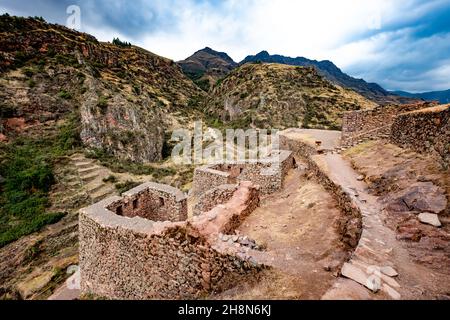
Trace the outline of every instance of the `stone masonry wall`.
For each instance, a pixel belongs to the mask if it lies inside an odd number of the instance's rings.
[[[212,169],[211,166],[202,166],[204,167],[199,167],[195,169],[192,193],[193,196],[198,196],[204,193],[221,185],[228,184],[233,184],[233,180],[228,172],[221,171]]]
[[[80,211],[80,222],[79,226],[81,287],[82,293],[112,299],[128,299],[132,300],[151,299],[199,299],[213,292],[219,292],[229,289],[242,279],[258,272],[264,267],[246,254],[244,249],[235,244],[231,245],[220,240],[219,233],[231,232],[238,224],[259,205],[258,190],[249,183],[240,184],[232,199],[222,208],[214,208],[211,212],[184,222],[156,222],[138,217],[130,218],[118,215],[107,209],[112,204],[121,200],[118,196],[108,199]]]
[[[209,191],[208,191],[201,195],[193,209],[193,214],[196,216],[209,211],[218,205],[223,204],[230,200],[234,194],[237,189],[237,185],[222,185]]]
[[[149,182],[141,185],[123,194],[123,198],[118,201],[111,203],[108,207],[109,210],[119,215],[130,218],[139,217],[154,221],[170,221],[174,222],[186,220],[188,216],[187,201],[187,197],[179,190],[168,186]]]
[[[339,220],[338,223],[337,228],[342,237],[341,241],[351,248],[355,248],[358,244],[361,234],[361,229],[362,225],[361,218],[361,213],[353,201],[350,195],[351,190],[344,190],[338,185],[331,181],[326,173],[321,170],[316,161],[316,157],[318,157],[317,151],[301,140],[294,139],[290,139],[286,136],[280,135],[280,142],[283,147],[288,148],[300,158],[304,160],[308,166],[308,170],[311,172],[321,185],[325,187],[337,202],[339,207],[344,214]]]
[[[395,105],[382,106],[368,110],[353,111],[345,113],[343,118],[342,137],[342,141],[343,145],[351,145],[361,140],[366,139],[382,137],[389,137],[392,125],[396,116],[402,113],[416,110],[436,105],[434,103],[426,102],[428,103],[421,103],[397,106]]]
[[[285,178],[289,170],[295,166],[295,161],[292,152],[284,150],[279,151],[273,151],[271,158],[264,160],[246,163],[226,164],[222,164],[206,166],[196,169],[194,178],[193,195],[200,195],[223,184],[231,184],[239,182],[248,181],[260,186],[260,191],[262,195],[270,194],[281,189],[284,183]]]
[[[390,136],[391,142],[401,147],[405,147],[410,148],[420,153],[430,153],[438,155],[444,162],[447,167],[450,163],[450,105],[444,105],[442,106],[434,107],[406,113],[400,115],[396,118],[392,127],[392,131]]]

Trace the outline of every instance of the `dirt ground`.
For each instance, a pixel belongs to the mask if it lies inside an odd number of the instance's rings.
[[[319,299],[332,285],[336,280],[337,271],[348,255],[344,250],[335,227],[335,222],[339,218],[340,212],[331,196],[317,183],[306,178],[302,170],[298,169],[291,172],[287,179],[285,189],[263,199],[259,208],[249,216],[237,232],[248,236],[267,248],[263,258],[272,268],[259,275],[258,279],[250,279],[232,289],[214,297],[218,299]]]

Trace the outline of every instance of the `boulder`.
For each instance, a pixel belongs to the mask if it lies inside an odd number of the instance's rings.
[[[436,214],[428,213],[421,213],[418,217],[419,221],[425,224],[428,224],[437,227],[441,227],[442,225],[437,215]]]
[[[346,262],[342,268],[341,273],[344,277],[351,279],[364,286],[376,293],[377,292],[381,289],[381,282],[379,281],[372,281],[373,279],[378,280],[376,279],[368,276],[366,272],[365,272],[359,268],[351,264],[347,263]]]
[[[396,277],[398,276],[398,272],[396,270],[389,266],[384,266],[386,267],[382,267],[381,270],[382,273],[390,277]]]
[[[446,209],[447,205],[447,199],[445,195],[445,191],[431,182],[418,182],[406,189],[396,193],[391,197],[389,199],[386,208],[387,209],[392,212],[406,212],[410,211],[417,212],[429,212],[438,214]]]

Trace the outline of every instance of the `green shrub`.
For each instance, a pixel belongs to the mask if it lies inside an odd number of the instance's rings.
[[[107,110],[108,105],[108,101],[106,97],[102,96],[100,96],[98,101],[97,103],[97,107],[100,108],[100,112],[103,114],[105,114]]]
[[[63,99],[68,100],[72,99],[72,95],[71,93],[64,90],[61,90],[58,94],[59,97]]]
[[[141,94],[141,90],[140,86],[137,85],[133,85],[133,91],[136,95],[140,95]]]
[[[26,69],[22,70],[22,73],[28,77],[29,78],[31,78],[35,73],[35,71],[33,69],[29,68],[24,68]]]
[[[203,80],[198,80],[194,81],[197,86],[198,86],[203,90],[207,92],[210,90],[210,83],[208,79],[201,79]]]
[[[29,87],[30,88],[34,88],[36,86],[36,82],[32,79],[29,79],[27,82],[27,83]]]
[[[57,63],[67,66],[78,67],[80,66],[76,57],[72,56],[73,55],[56,54],[55,57]]]
[[[15,53],[14,60],[14,66],[17,68],[19,68],[26,64],[31,58],[31,56],[25,52],[19,51]]]
[[[103,182],[108,183],[116,183],[118,180],[116,176],[112,175],[108,176],[108,177],[103,179]]]
[[[128,48],[132,46],[131,43],[127,42],[124,42],[122,41],[118,38],[114,38],[112,43],[117,46],[120,47],[124,48]]]

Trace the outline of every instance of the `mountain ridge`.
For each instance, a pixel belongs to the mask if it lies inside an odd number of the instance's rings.
[[[399,103],[409,102],[408,98],[404,98],[394,95],[375,83],[369,83],[362,79],[358,79],[350,76],[337,67],[332,61],[326,60],[320,61],[308,59],[304,57],[298,57],[294,58],[281,55],[270,55],[268,51],[262,51],[255,55],[250,55],[240,62],[240,65],[251,62],[281,63],[282,64],[298,66],[311,66],[316,68],[320,74],[332,82],[344,87],[349,88],[370,99],[380,104]]]
[[[412,93],[404,91],[392,91],[393,93],[404,97],[422,99],[428,101],[438,101],[443,104],[447,104],[450,103],[450,88],[449,90],[435,91],[426,92],[418,93]]]

